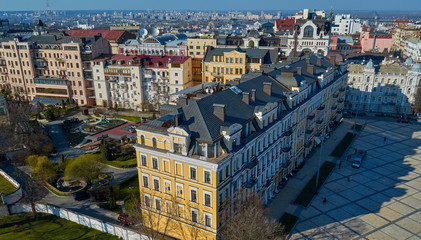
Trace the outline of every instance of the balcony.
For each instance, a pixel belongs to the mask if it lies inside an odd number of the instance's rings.
[[[317,110],[321,111],[325,109],[325,106],[323,105],[319,107],[318,106]]]
[[[283,150],[283,152],[289,152],[291,149],[291,147],[285,147],[281,150]]]
[[[253,188],[256,183],[257,183],[257,179],[256,178],[252,178],[250,179],[243,184],[243,187],[247,189],[249,189]]]
[[[256,157],[252,157],[251,161],[245,164],[244,168],[247,169],[253,169],[258,163],[257,159]]]
[[[316,117],[313,115],[309,115],[308,117],[307,115],[307,120],[312,120]]]
[[[289,167],[291,164],[291,160],[290,162],[289,160],[281,164],[281,168],[285,169]]]
[[[33,66],[37,69],[45,69],[48,67],[45,65],[35,65]]]
[[[323,119],[318,119],[317,121],[316,119],[316,124],[322,124],[323,123]]]
[[[314,130],[312,129],[308,129],[310,130],[306,130],[306,134],[311,135],[312,134]]]
[[[386,93],[383,95],[388,96],[397,96],[397,93]]]
[[[35,84],[39,84],[54,85],[66,85],[68,84],[68,80],[64,79],[45,78],[35,78],[34,81]]]
[[[288,136],[292,135],[293,132],[291,127],[289,127],[286,132],[284,132],[282,136]]]
[[[341,98],[338,100],[339,103],[343,103],[344,101],[345,100]]]

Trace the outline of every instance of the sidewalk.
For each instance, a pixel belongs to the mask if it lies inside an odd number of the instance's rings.
[[[306,160],[304,167],[298,170],[296,174],[290,179],[286,185],[276,196],[270,203],[268,206],[272,218],[279,220],[285,212],[298,216],[304,208],[293,203],[294,201],[304,188],[317,171],[319,158],[320,158],[320,147],[315,149],[310,158]],[[352,131],[352,127],[354,123],[354,119],[344,119],[343,123],[338,128],[332,132],[330,138],[324,141],[323,147],[322,158],[320,162],[321,167],[325,161],[337,162],[337,158],[330,156],[331,153],[346,133]],[[356,124],[363,124],[365,120],[359,120]]]

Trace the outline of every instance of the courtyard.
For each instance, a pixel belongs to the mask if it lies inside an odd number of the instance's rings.
[[[421,239],[421,127],[418,123],[410,124],[399,123],[392,121],[385,121],[366,119],[365,125],[341,160],[341,168],[337,165],[320,190],[308,207],[298,212],[299,219],[289,238],[292,239]],[[352,161],[347,161],[346,155],[355,154],[355,149],[368,152],[359,169],[351,167]]]

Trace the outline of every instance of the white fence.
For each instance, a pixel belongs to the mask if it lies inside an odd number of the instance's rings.
[[[78,213],[73,212],[69,210],[65,209],[59,207],[46,204],[36,204],[35,208],[37,212],[44,213],[52,214],[56,216],[88,227],[94,229],[117,236],[125,240],[145,240],[150,239],[146,236],[132,230],[127,228],[110,223],[105,222],[101,220]],[[12,214],[27,212],[32,212],[30,204],[15,204],[9,206]],[[0,216],[7,215],[7,210],[5,206],[0,208]]]
[[[23,193],[19,183],[11,177],[5,172],[1,169],[0,170],[0,175],[1,175],[6,179],[13,185],[17,188],[17,190],[9,194],[2,194],[1,197],[3,201],[4,204],[11,204],[15,203],[20,200],[23,196]]]

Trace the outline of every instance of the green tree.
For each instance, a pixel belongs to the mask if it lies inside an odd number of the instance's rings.
[[[114,190],[112,185],[110,185],[109,188],[109,203],[110,209],[116,209],[117,205],[116,204],[116,200]]]
[[[151,120],[155,120],[156,119],[156,115],[154,111],[151,118]]]
[[[55,180],[57,175],[55,169],[53,165],[49,160],[47,156],[43,156],[31,155],[26,159],[32,169],[31,176],[35,179],[42,182],[51,182]]]
[[[103,172],[104,166],[100,162],[101,156],[94,154],[86,154],[74,159],[70,160],[65,169],[64,177],[68,180],[75,178],[81,178],[85,180],[88,184],[100,174]]]
[[[102,140],[101,138],[100,148],[100,152],[101,156],[104,161],[111,161],[112,159],[111,152],[108,144],[106,140],[103,138]]]
[[[114,105],[114,109],[117,113],[118,109],[118,105],[116,101]]]
[[[61,101],[62,110],[63,109],[64,110],[66,106],[66,104],[63,98]]]

